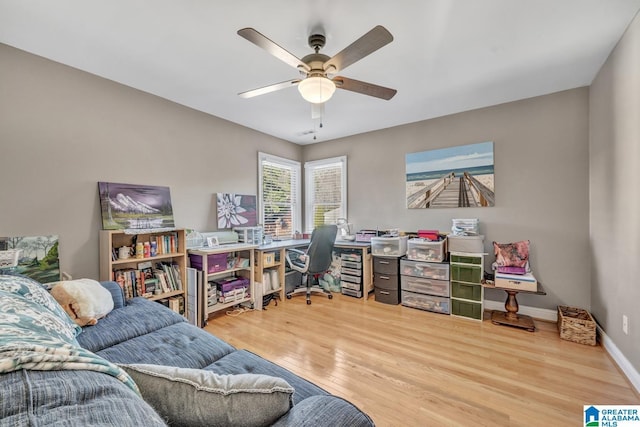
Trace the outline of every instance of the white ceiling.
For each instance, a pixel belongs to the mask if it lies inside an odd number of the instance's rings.
[[[640,0],[352,0],[180,0],[0,0],[0,42],[298,144],[309,144],[548,93],[589,85],[640,7]],[[240,92],[299,77],[297,71],[236,34],[238,29],[251,26],[299,58],[311,52],[306,37],[320,27],[328,39],[323,52],[331,57],[379,23],[394,35],[393,42],[340,72],[343,76],[399,90],[390,102],[339,89],[326,106],[321,130],[311,116],[311,108],[293,87],[247,100],[236,96]]]

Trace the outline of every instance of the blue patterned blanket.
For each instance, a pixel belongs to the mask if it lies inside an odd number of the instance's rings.
[[[89,370],[101,372],[114,376],[139,394],[138,388],[126,372],[117,366],[81,347],[75,338],[81,330],[69,317],[63,309],[39,283],[25,277],[0,275],[0,374],[22,369],[37,370]]]

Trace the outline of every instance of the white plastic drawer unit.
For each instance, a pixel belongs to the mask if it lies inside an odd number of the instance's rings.
[[[402,258],[400,268],[400,274],[417,277],[421,277],[440,280],[449,280],[449,264],[445,263],[436,263],[422,262],[403,259]]]
[[[407,258],[411,260],[438,262],[442,262],[446,257],[446,240],[436,241],[431,241],[424,239],[409,239],[407,243]]]
[[[342,281],[345,281],[353,283],[361,283],[361,277],[357,276],[353,276],[344,274],[341,274],[340,277]]]
[[[341,274],[345,274],[349,275],[360,276],[362,275],[361,269],[355,269],[347,268],[343,266],[341,269]]]
[[[450,302],[449,298],[409,292],[403,290],[401,293],[401,304],[405,306],[439,313],[450,314]]]
[[[441,280],[415,277],[402,275],[401,278],[401,289],[404,291],[408,291],[416,293],[427,294],[448,297],[450,292],[449,281],[445,280]]]
[[[341,259],[344,263],[344,261],[359,263],[362,261],[362,257],[360,254],[348,253],[342,253],[341,255]]]
[[[362,264],[363,263],[359,262],[348,261],[343,258],[341,264],[343,268],[345,268],[361,270],[362,266]]]
[[[371,249],[372,255],[383,256],[402,256],[406,254],[408,237],[404,236],[399,237],[375,237],[371,239]]]
[[[341,281],[341,287],[343,288],[359,291],[361,290],[361,285],[356,283],[352,283],[347,281]]]

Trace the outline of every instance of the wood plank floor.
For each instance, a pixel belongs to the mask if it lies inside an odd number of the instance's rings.
[[[210,318],[205,329],[237,347],[250,350],[317,384],[331,393],[344,397],[369,414],[378,426],[482,426],[583,425],[583,404],[640,404],[640,397],[601,346],[593,347],[561,340],[554,323],[536,321],[537,331],[531,332],[493,324],[488,320],[479,322],[393,305],[336,295],[333,300],[314,295],[312,305],[307,306],[303,297],[295,297],[276,306],[272,303],[263,311],[249,311],[234,317],[223,314]]]

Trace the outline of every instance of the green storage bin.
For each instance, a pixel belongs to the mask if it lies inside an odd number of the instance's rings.
[[[450,262],[453,263],[476,264],[480,265],[481,263],[482,265],[482,257],[480,256],[463,255],[455,254],[451,254],[450,257]]]
[[[478,301],[482,301],[482,285],[464,283],[456,282],[451,282],[452,287],[451,292],[452,297],[470,300]]]
[[[450,268],[451,280],[453,281],[457,281],[475,283],[481,283],[483,271],[481,266],[467,265],[451,264]]]
[[[451,314],[454,315],[470,318],[478,320],[482,320],[482,304],[462,300],[452,299],[451,302]]]

